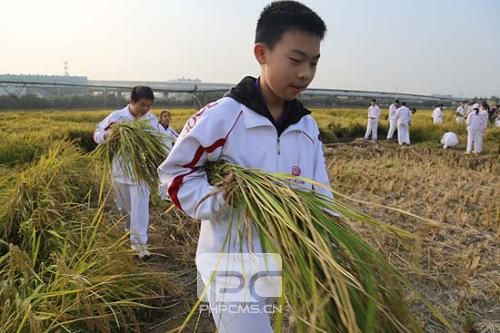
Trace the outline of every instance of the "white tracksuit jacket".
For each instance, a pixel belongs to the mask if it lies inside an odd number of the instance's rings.
[[[174,129],[170,126],[165,129],[165,127],[159,123],[158,122],[158,127],[160,131],[164,132],[166,135],[164,142],[170,152],[172,148],[179,135]]]
[[[474,145],[474,152],[480,153],[482,149],[483,132],[486,127],[487,123],[485,121],[485,117],[480,113],[482,112],[477,113],[474,109],[469,115],[466,120],[468,136],[467,137],[467,146],[466,151],[471,152]]]
[[[130,112],[128,105],[122,109],[114,111],[98,124],[94,133],[94,141],[99,144],[103,144],[105,140],[104,136],[106,131],[115,123],[126,121],[141,120],[143,119],[148,121],[153,128],[157,128],[164,136],[166,133],[160,129],[157,117],[153,114],[148,112],[143,116],[136,119]],[[115,182],[126,184],[139,184],[136,180],[132,179],[124,173],[123,168],[120,162],[119,158],[114,158],[112,165],[112,172]]]
[[[276,129],[270,120],[229,97],[224,97],[202,109],[188,120],[168,157],[158,169],[161,183],[168,185],[169,196],[175,205],[193,218],[201,220],[201,230],[197,253],[232,252],[240,252],[240,243],[237,236],[232,238],[234,242],[222,249],[230,222],[227,214],[218,215],[224,202],[221,194],[209,196],[200,205],[200,201],[216,188],[208,184],[206,172],[203,168],[204,163],[223,160],[249,168],[256,168],[271,172],[289,173],[312,179],[330,186],[325,164],[318,127],[312,116],[306,114],[296,123],[291,125],[278,137]],[[258,237],[254,237],[253,251],[259,252],[260,244]],[[315,190],[331,197],[331,193],[321,188]],[[243,253],[247,248],[248,244],[243,247]],[[232,233],[238,231],[233,227]],[[235,227],[238,223],[231,223]]]
[[[392,139],[392,138],[397,127],[397,108],[395,104],[393,102],[389,107],[389,128],[387,136],[388,139]]]
[[[397,119],[398,137],[398,141],[400,145],[404,143],[409,144],[410,144],[409,124],[410,124],[412,118],[412,114],[409,108],[405,106],[401,106],[397,111]]]
[[[224,201],[221,194],[209,195],[215,188],[208,183],[206,173],[203,167],[205,163],[223,160],[249,168],[256,168],[271,172],[289,173],[293,175],[307,177],[329,186],[329,182],[317,125],[312,116],[298,105],[287,109],[288,115],[288,126],[279,121],[274,125],[262,109],[263,99],[254,87],[258,86],[258,80],[247,77],[231,91],[245,91],[249,94],[234,94],[210,104],[191,117],[187,122],[168,157],[158,169],[161,183],[168,185],[169,196],[174,204],[193,218],[201,220],[201,228],[197,251],[196,264],[205,286],[210,285],[209,298],[210,306],[217,304],[217,299],[224,301],[228,295],[213,294],[214,288],[223,282],[223,278],[211,279],[211,272],[215,269],[219,256],[215,253],[222,252],[230,253],[263,252],[256,229],[250,245],[244,228],[239,227],[240,216],[223,209]],[[220,333],[272,333],[270,318],[266,313],[233,313],[222,309],[210,309]],[[318,191],[332,197],[330,192],[317,187]],[[275,290],[272,283],[266,279],[266,286]],[[234,264],[230,262],[223,262],[222,266]],[[279,137],[277,127],[283,131]]]
[[[433,123],[436,124],[441,124],[443,121],[443,113],[440,107],[438,107],[434,109],[432,113]]]

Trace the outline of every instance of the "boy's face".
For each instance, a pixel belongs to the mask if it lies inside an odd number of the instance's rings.
[[[171,119],[171,115],[167,113],[164,113],[160,118],[160,122],[164,125],[169,125]]]
[[[262,68],[262,75],[270,88],[276,96],[284,100],[289,101],[295,99],[300,92],[307,88],[315,76],[316,68],[320,55],[320,38],[306,32],[294,31],[287,31],[271,51],[265,44],[256,44],[254,49],[255,55]]]
[[[152,100],[142,98],[137,101],[130,100],[130,104],[131,106],[130,110],[134,117],[137,118],[144,116],[147,112],[149,112],[152,106],[153,102]]]

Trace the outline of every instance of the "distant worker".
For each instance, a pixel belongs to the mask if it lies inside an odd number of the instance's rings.
[[[432,113],[433,124],[437,125],[441,125],[443,121],[443,106],[442,104],[438,104]]]
[[[442,146],[443,144],[443,149],[446,149],[450,147],[454,147],[458,145],[459,144],[459,140],[457,135],[453,132],[449,131],[442,136],[441,141]]]
[[[367,141],[371,134],[371,138],[373,141],[377,141],[378,122],[380,114],[380,109],[376,102],[376,99],[372,99],[371,104],[368,109],[368,118],[367,129],[364,138]]]
[[[173,147],[179,135],[170,125],[172,118],[171,112],[167,110],[163,110],[160,114],[159,126],[165,131],[166,135],[164,142],[168,148],[169,152]],[[160,198],[164,200],[170,201],[167,190],[167,187],[160,184],[158,189]]]
[[[456,110],[456,121],[457,125],[461,125],[465,123],[466,112],[465,107],[466,102],[464,101],[463,100]]]
[[[483,118],[480,114],[479,104],[473,104],[473,111],[469,115],[466,122],[467,126],[467,134],[468,132],[467,143],[466,154],[470,154],[474,147],[474,154],[479,154],[482,149],[482,138],[484,126],[483,122],[484,122]]]
[[[397,127],[397,109],[401,106],[400,102],[397,98],[389,107],[389,116],[388,114],[389,122],[389,128],[387,136],[387,140],[392,140]]]
[[[487,126],[489,118],[490,108],[490,106],[486,103],[488,102],[483,101],[481,104],[479,113],[482,118],[483,122],[483,130],[485,130]]]
[[[400,146],[405,144],[410,145],[410,141],[409,128],[411,121],[412,117],[412,113],[408,107],[406,106],[406,102],[401,102],[401,107],[397,109],[397,114],[396,118],[397,120],[398,142]]]
[[[178,134],[170,125],[171,119],[172,119],[171,112],[167,110],[165,110],[160,113],[160,117],[159,124],[165,131],[168,137],[165,143],[169,149],[170,151],[173,147],[173,146],[179,135]]]
[[[476,104],[475,101],[470,101],[467,106],[466,111],[465,118],[466,120],[468,116],[471,112],[472,114],[474,104]]]

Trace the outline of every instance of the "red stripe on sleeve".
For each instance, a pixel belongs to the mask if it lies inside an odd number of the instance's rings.
[[[214,151],[218,148],[224,146],[229,135],[232,131],[240,118],[243,112],[241,110],[238,116],[228,132],[225,137],[217,140],[214,143],[207,147],[199,146],[195,153],[191,162],[182,166],[184,168],[193,169],[188,172],[184,174],[174,177],[168,189],[169,196],[176,207],[182,210],[182,207],[178,198],[178,192],[183,182],[184,177],[196,171],[196,165],[199,161],[204,153],[210,153]]]
[[[183,182],[184,177],[198,170],[195,168],[200,159],[205,152],[210,153],[218,148],[223,146],[226,142],[226,138],[221,138],[216,141],[211,145],[207,147],[200,146],[195,153],[193,158],[191,162],[182,167],[187,168],[193,169],[187,173],[177,176],[173,180],[168,189],[169,196],[176,207],[182,210],[182,207],[178,198],[178,192]]]

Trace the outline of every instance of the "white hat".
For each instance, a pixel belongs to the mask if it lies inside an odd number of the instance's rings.
[[[473,109],[479,109],[480,107],[478,103],[476,103],[473,105]]]

